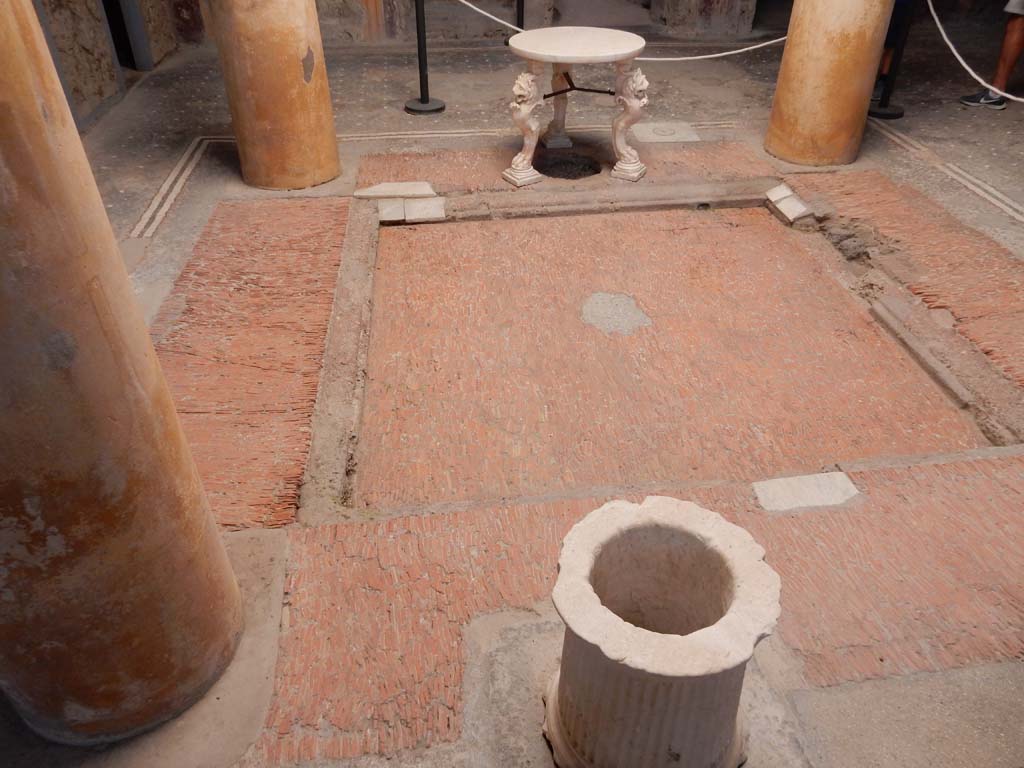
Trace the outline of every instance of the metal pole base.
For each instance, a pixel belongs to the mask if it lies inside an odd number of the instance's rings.
[[[881,106],[883,105],[872,105],[869,110],[869,116],[880,119],[890,120],[903,118],[905,113],[904,107],[892,105]]]
[[[416,115],[440,113],[444,111],[446,105],[441,99],[431,98],[425,103],[418,98],[407,101],[405,105],[405,112]]]

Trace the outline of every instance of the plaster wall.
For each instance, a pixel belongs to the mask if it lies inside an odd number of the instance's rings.
[[[415,38],[414,0],[316,0],[325,46],[344,41],[369,42],[409,41]],[[454,0],[431,0],[426,6],[428,38],[442,40],[504,37],[510,30],[472,11]],[[552,22],[555,0],[535,0],[527,3],[527,27],[548,25]],[[515,18],[515,0],[475,0],[476,4],[486,11],[514,24]]]
[[[654,22],[666,25],[673,34],[685,36],[704,35],[718,35],[729,36],[746,34],[751,32],[757,0],[652,0],[651,13]]]
[[[177,36],[180,41],[198,43],[204,38],[204,27],[198,0],[170,0],[171,13]]]
[[[317,0],[316,4],[322,32],[324,45],[328,45],[332,42],[353,41],[374,41],[397,37],[395,25],[404,14],[399,14],[394,0]],[[384,18],[384,4],[390,6],[389,18],[392,34],[385,33]]]
[[[175,25],[171,11],[171,7],[167,0],[138,0],[142,14],[153,58],[154,64],[157,63],[176,48],[177,44]]]
[[[43,26],[71,108],[79,127],[86,125],[98,114],[99,108],[123,91],[123,78],[111,38],[108,21],[101,0],[36,0],[35,6]],[[169,0],[133,0],[141,17],[152,61],[155,65],[177,47],[175,20]]]
[[[120,92],[120,73],[110,39],[107,23],[100,0],[38,0],[37,7],[48,35],[52,53],[61,76],[67,97],[77,121],[81,123],[108,99]]]

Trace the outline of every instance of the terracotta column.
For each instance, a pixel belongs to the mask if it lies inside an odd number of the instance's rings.
[[[765,144],[766,151],[786,161],[813,166],[851,163],[856,159],[865,128],[868,108],[894,0],[795,0]]]
[[[314,0],[203,0],[203,15],[218,47],[245,182],[254,186],[275,189],[295,189],[313,186],[333,179],[341,173],[329,88],[316,9]]]
[[[125,270],[97,188],[30,0],[0,0],[0,649],[0,687],[31,727],[49,739],[70,743],[108,742],[148,728],[186,709],[215,681],[233,656],[242,625],[240,596]]]

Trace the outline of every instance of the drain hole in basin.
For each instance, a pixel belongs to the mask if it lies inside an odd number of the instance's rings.
[[[537,157],[534,162],[534,166],[539,173],[549,177],[570,180],[576,180],[600,174],[601,166],[597,160],[580,154],[560,153],[545,153]]]
[[[597,556],[590,577],[592,586],[604,606],[628,623],[661,634],[685,635],[714,624],[726,614],[733,599],[733,579],[723,556],[690,533],[665,526],[653,524],[625,530],[604,544]]]

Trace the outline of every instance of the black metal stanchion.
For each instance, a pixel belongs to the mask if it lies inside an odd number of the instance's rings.
[[[516,16],[515,25],[520,29],[525,29],[525,0],[516,0]],[[509,36],[505,40],[505,46],[509,44]]]
[[[445,103],[438,99],[429,97],[425,21],[425,0],[416,0],[415,5],[417,44],[420,95],[418,99],[409,100],[405,106],[405,111],[414,115],[441,113],[445,108]]]

